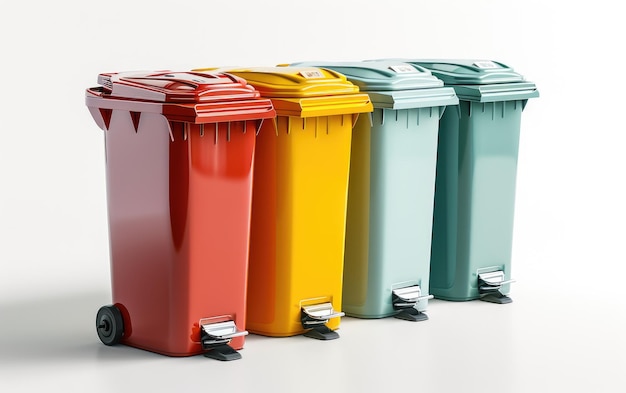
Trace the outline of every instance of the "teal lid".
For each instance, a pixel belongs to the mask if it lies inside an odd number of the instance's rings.
[[[430,70],[434,75],[443,81],[446,86],[453,87],[459,99],[480,102],[490,102],[516,100],[524,100],[540,96],[534,83],[526,81],[523,76],[516,72],[510,67],[502,63],[490,60],[452,60],[392,59],[392,61],[404,62]],[[371,60],[376,62],[381,60]]]
[[[337,62],[315,61],[293,63],[289,66],[311,66],[328,69],[343,74],[349,81],[358,86],[361,91],[368,93],[375,107],[382,108],[401,109],[434,106],[455,105],[459,102],[454,92],[451,88],[444,87],[444,83],[424,67],[394,60],[382,61],[354,62]]]
[[[502,63],[490,60],[403,60],[415,66],[420,66],[429,70],[448,85],[484,84],[505,83],[524,82],[523,76],[517,73],[510,67]]]

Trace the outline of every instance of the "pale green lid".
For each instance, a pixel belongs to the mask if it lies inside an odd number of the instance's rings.
[[[455,93],[451,88],[444,87],[444,83],[427,69],[418,65],[414,65],[399,61],[383,61],[357,62],[309,61],[305,62],[292,63],[291,66],[312,66],[335,71],[342,74],[351,82],[359,87],[361,91],[369,94],[375,107],[401,109],[433,106],[454,105],[458,103]]]

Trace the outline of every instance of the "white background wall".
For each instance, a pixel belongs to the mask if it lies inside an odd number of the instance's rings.
[[[98,306],[110,300],[103,136],[84,105],[84,89],[95,85],[98,72],[150,69],[186,70],[206,66],[236,65],[257,66],[308,60],[356,60],[391,57],[492,59],[506,63],[538,85],[541,97],[530,101],[523,115],[519,162],[513,266],[515,306],[527,296],[532,307],[507,309],[521,319],[545,318],[556,325],[544,327],[554,333],[532,354],[538,361],[552,350],[562,352],[553,360],[565,365],[558,378],[551,373],[533,375],[549,380],[552,388],[596,385],[595,378],[608,386],[624,379],[617,370],[626,369],[624,337],[616,332],[626,325],[624,293],[626,222],[624,94],[623,59],[626,30],[619,1],[578,2],[463,0],[329,1],[246,0],[227,2],[195,1],[54,1],[13,2],[4,6],[0,16],[0,337],[0,360],[9,365],[16,356],[15,369],[32,367],[26,356],[52,356],[67,345],[47,346],[41,336],[55,329],[61,319],[81,325],[75,334],[85,336],[84,353],[102,350],[91,324]],[[573,356],[609,372],[572,385],[567,369],[580,379],[588,367],[571,361]],[[0,379],[20,385],[19,372],[11,378],[0,369]],[[572,340],[552,348],[559,331]],[[80,297],[94,299],[94,303],[71,303]],[[512,391],[511,381],[503,381],[502,391]],[[461,353],[470,363],[477,353]],[[572,311],[561,318],[554,317],[563,309]],[[28,345],[41,344],[42,353]],[[508,359],[511,368],[516,368],[514,359]],[[68,304],[85,305],[73,309]]]

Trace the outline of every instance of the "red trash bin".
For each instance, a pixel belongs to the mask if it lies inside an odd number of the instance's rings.
[[[264,119],[276,116],[270,100],[259,98],[259,93],[242,79],[228,74],[189,72],[100,74],[98,81],[102,86],[86,89],[86,103],[96,123],[105,131],[106,169],[113,305],[102,307],[98,312],[96,325],[99,338],[107,345],[120,343],[171,356],[186,356],[203,353],[209,357],[225,360],[237,359],[244,342],[249,233],[255,135]]]

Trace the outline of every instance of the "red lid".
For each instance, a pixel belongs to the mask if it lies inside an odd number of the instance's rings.
[[[259,98],[259,93],[243,79],[236,76],[224,73],[194,72],[173,72],[164,71],[160,72],[141,72],[103,73],[98,76],[98,81],[104,88],[104,96],[137,100],[168,103],[195,103],[215,101],[239,100],[249,98]]]
[[[270,100],[260,97],[260,93],[243,79],[230,74],[214,72],[182,72],[159,71],[149,72],[102,73],[98,77],[98,82],[103,86],[86,89],[86,103],[98,125],[103,129],[108,129],[112,110],[123,110],[131,112],[136,129],[140,112],[162,113],[169,121],[189,122],[199,124],[220,122],[258,120],[275,117],[276,113]]]

